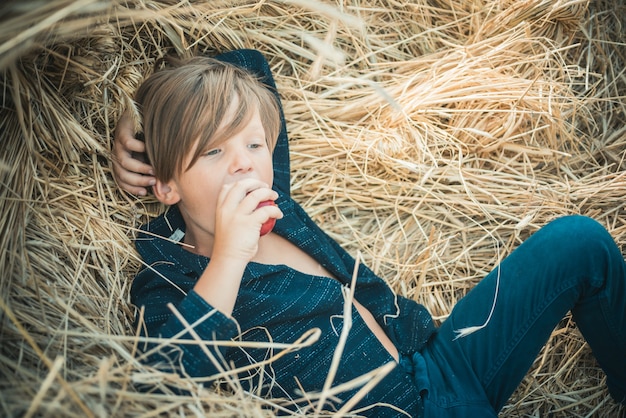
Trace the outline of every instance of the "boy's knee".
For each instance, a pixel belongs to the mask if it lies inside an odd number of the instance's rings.
[[[553,263],[557,272],[569,278],[576,277],[582,280],[594,289],[598,289],[604,286],[606,280],[610,278],[624,281],[624,277],[621,272],[624,264],[622,254],[609,232],[597,221],[589,217],[578,215],[573,215],[556,219],[545,226],[538,235],[539,240],[535,242],[535,250],[542,254],[546,262]],[[559,277],[556,273],[555,277]]]
[[[597,221],[589,217],[581,215],[569,215],[557,219],[549,223],[546,227],[546,232],[552,235],[563,245],[582,245],[585,247],[595,244],[600,244],[607,241],[612,243],[613,239],[605,228]]]
[[[614,240],[607,230],[598,222],[592,218],[580,215],[572,215],[556,219],[546,226],[546,233],[550,240],[549,247],[545,249],[555,254],[559,254],[562,260],[570,263],[575,262],[583,262],[583,260],[587,260],[595,262],[611,262],[623,259],[622,255]]]

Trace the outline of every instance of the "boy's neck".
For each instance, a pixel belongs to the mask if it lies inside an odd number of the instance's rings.
[[[186,234],[184,239],[182,243],[187,244],[183,247],[187,250],[195,254],[204,256],[208,258],[211,258],[213,246],[206,246],[200,245],[194,240],[190,240]]]
[[[186,216],[185,211],[178,206],[185,224],[185,234],[182,240],[185,249],[195,254],[201,255],[210,258],[213,252],[214,240],[214,235],[201,231],[199,234],[195,227],[194,229],[193,221]]]

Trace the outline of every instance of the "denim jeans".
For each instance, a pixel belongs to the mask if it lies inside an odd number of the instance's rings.
[[[522,380],[555,327],[568,311],[572,311],[573,318],[592,350],[599,364],[606,373],[610,393],[618,401],[625,402],[626,389],[626,271],[623,256],[607,231],[595,221],[582,216],[568,216],[551,222],[528,239],[462,299],[456,305],[450,315],[424,350],[413,357],[413,364],[425,364],[428,380],[421,385],[425,388],[424,409],[425,417],[456,416],[495,417]],[[456,329],[484,324],[491,310],[498,276],[500,280],[493,316],[485,327],[465,337],[457,338]]]

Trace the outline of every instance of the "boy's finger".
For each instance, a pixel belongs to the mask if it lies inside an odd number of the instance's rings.
[[[139,196],[145,196],[148,194],[148,190],[145,188],[123,183],[119,183],[120,188],[131,194]]]
[[[283,215],[282,211],[280,209],[277,205],[267,205],[266,206],[258,207],[255,212],[263,216],[261,221],[265,221],[270,218],[278,219],[282,219]]]
[[[233,211],[239,208],[245,213],[252,213],[260,201],[269,199],[274,200],[274,198],[256,194],[247,200],[248,195],[255,192],[256,190],[264,188],[272,193],[272,192],[264,182],[256,179],[245,179],[237,182],[224,185],[218,197],[218,205],[229,211]]]
[[[154,177],[130,172],[126,172],[120,177],[121,181],[132,186],[141,187],[149,187],[154,185],[156,181]]]
[[[131,137],[125,137],[123,143],[124,147],[129,151],[140,153],[144,153],[146,149],[145,144],[146,143],[142,141],[137,139],[133,136],[129,136]]]
[[[147,186],[145,187],[125,181],[118,176],[114,176],[116,182],[119,187],[123,190],[134,195],[143,196],[147,196],[148,192]]]
[[[141,161],[131,157],[132,156],[128,156],[119,160],[119,163],[124,170],[135,173],[139,173],[148,176],[153,176],[153,170],[152,166]]]
[[[156,179],[154,177],[145,175],[121,169],[120,170],[116,170],[114,165],[114,176],[118,184],[125,190],[132,193],[136,194],[137,190],[141,190],[154,185],[156,183]]]
[[[249,194],[260,188],[268,188],[268,185],[261,181],[256,179],[251,178],[247,178],[236,182],[225,185],[230,191],[233,196],[236,196],[238,201],[242,200]]]
[[[268,201],[275,201],[278,197],[278,193],[270,188],[266,186],[249,191],[247,195],[250,196],[252,200],[251,205],[255,205],[253,209],[256,209],[261,202]]]

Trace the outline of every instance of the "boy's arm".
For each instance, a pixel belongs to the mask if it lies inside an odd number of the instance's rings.
[[[191,273],[187,275],[182,264],[161,262],[142,271],[133,282],[131,293],[134,305],[144,308],[144,325],[142,334],[151,337],[205,341],[228,340],[237,335],[237,324],[231,317],[245,268],[258,249],[260,227],[270,217],[280,218],[283,214],[277,206],[257,207],[261,201],[277,199],[277,193],[258,180],[250,178],[224,185],[218,197],[214,228],[214,238],[210,261],[200,276]],[[225,358],[219,349],[211,345],[189,344],[170,344],[147,358],[150,363],[167,362],[176,370],[181,369],[191,375],[209,376],[216,373],[214,359]],[[168,249],[159,247],[158,254],[168,253]],[[151,344],[152,349],[163,342]],[[186,256],[178,255],[176,261]],[[186,331],[191,327],[194,332]]]
[[[259,180],[248,178],[236,182],[223,185],[217,199],[212,246],[205,247],[211,260],[194,287],[194,291],[210,304],[228,316],[232,314],[241,282],[246,266],[258,251],[260,237],[259,233],[262,224],[270,218],[282,219],[282,212],[276,205],[258,206],[263,201],[275,201],[278,197],[278,193]]]
[[[235,303],[247,261],[234,258],[219,256],[213,257],[194,287],[194,291],[205,301],[226,316],[230,317],[234,308]]]
[[[140,345],[141,351],[147,354],[141,358],[143,362],[167,371],[171,371],[192,376],[210,376],[218,373],[218,367],[211,358],[220,359],[224,357],[224,350],[209,344],[205,349],[198,344],[176,344],[167,342],[171,338],[190,341],[229,341],[239,333],[236,322],[210,305],[191,288],[195,282],[194,278],[181,273],[166,265],[145,268],[134,280],[131,290],[132,303],[143,309],[143,316],[137,320],[141,336],[160,339],[160,341]],[[186,331],[190,325],[193,333]],[[209,351],[211,355],[207,355],[205,350]]]

